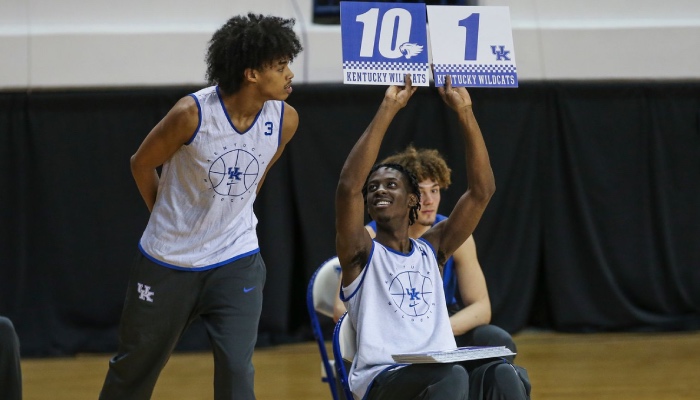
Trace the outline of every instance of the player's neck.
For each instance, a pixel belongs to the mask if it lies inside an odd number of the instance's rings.
[[[250,95],[245,87],[235,93],[230,95],[222,94],[222,101],[231,120],[236,129],[241,132],[246,131],[252,124],[262,108],[265,101],[257,99],[255,95]]]
[[[407,253],[412,249],[407,227],[395,227],[392,229],[383,229],[378,224],[375,240],[384,246],[401,253]]]
[[[430,227],[431,226],[427,226],[417,223],[419,222],[415,222],[414,224],[409,227],[408,232],[410,237],[413,238],[420,238]]]
[[[378,234],[375,240],[384,246],[402,254],[406,254],[410,252],[412,248],[411,240],[408,236],[402,237],[404,238],[385,236],[381,236],[381,238]]]

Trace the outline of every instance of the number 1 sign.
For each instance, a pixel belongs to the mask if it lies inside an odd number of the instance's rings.
[[[428,21],[430,26],[430,38],[434,70],[435,86],[443,86],[446,75],[450,74],[452,86],[475,87],[518,87],[518,82],[509,11],[508,7],[446,6],[427,6]]]
[[[341,28],[343,63],[343,82],[347,84],[390,85],[402,85],[406,74],[411,74],[413,86],[429,86],[429,69],[425,3],[387,3],[355,2],[341,1]]]

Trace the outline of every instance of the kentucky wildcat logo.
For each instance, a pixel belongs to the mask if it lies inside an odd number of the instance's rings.
[[[222,196],[240,196],[246,193],[256,182],[261,169],[257,158],[251,153],[242,149],[236,149],[225,153],[218,157],[211,165],[209,171],[209,180],[215,192]]]
[[[421,316],[429,312],[430,308],[433,303],[433,284],[431,278],[424,276],[418,272],[412,271],[407,271],[399,274],[394,277],[389,286],[389,292],[396,306],[407,315],[413,317]]]
[[[413,43],[404,43],[399,46],[399,49],[406,59],[408,59],[421,53],[423,49],[423,46]]]

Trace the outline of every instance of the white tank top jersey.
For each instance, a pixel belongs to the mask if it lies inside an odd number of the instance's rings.
[[[196,101],[199,111],[199,125],[190,140],[177,151],[162,167],[156,201],[147,226],[140,240],[139,248],[148,259],[167,267],[186,270],[206,270],[226,264],[240,258],[259,252],[256,230],[257,220],[253,210],[258,185],[280,144],[284,111],[284,101],[266,101],[248,131],[240,132],[234,127],[220,96],[218,86],[211,86],[190,95]]]
[[[434,249],[427,241],[411,239],[412,247],[408,254],[402,254],[374,241],[370,259],[360,275],[348,286],[342,288],[340,296],[345,303],[349,317],[357,333],[357,352],[349,374],[349,383],[352,391],[358,399],[364,397],[373,379],[384,370],[402,365],[394,362],[391,355],[396,354],[444,350],[457,348],[451,328],[439,269]]]

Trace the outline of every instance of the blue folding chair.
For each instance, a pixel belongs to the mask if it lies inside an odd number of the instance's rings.
[[[335,362],[336,373],[338,377],[346,400],[352,400],[354,398],[349,386],[348,376],[348,372],[357,351],[356,332],[346,312],[338,321],[335,327],[333,337],[333,351]]]
[[[340,278],[341,268],[337,257],[332,257],[324,262],[315,272],[312,276],[309,283],[307,291],[307,307],[311,322],[312,331],[317,342],[322,362],[322,381],[328,383],[332,396],[333,400],[339,400],[337,390],[333,365],[333,360],[329,359],[326,348],[322,330],[319,318],[319,314],[332,319],[335,300],[339,295],[338,291]]]

